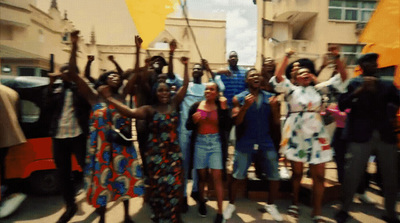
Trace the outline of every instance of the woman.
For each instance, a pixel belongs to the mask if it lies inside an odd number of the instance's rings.
[[[182,164],[182,154],[178,142],[177,132],[178,120],[178,108],[186,93],[188,85],[188,58],[182,56],[181,61],[185,67],[183,85],[171,100],[169,86],[165,83],[156,83],[153,88],[154,100],[154,104],[140,107],[141,108],[131,109],[123,104],[112,96],[111,88],[108,86],[104,86],[99,89],[104,98],[118,110],[122,114],[132,118],[148,120],[149,126],[149,137],[146,151],[143,159],[147,166],[147,172],[149,176],[149,185],[150,189],[149,202],[154,215],[152,218],[153,222],[170,222],[174,223],[181,222],[179,206],[182,198],[183,169]]]
[[[130,120],[118,113],[114,106],[105,102],[96,91],[93,91],[84,80],[76,74],[70,74],[71,79],[77,84],[78,89],[86,98],[92,106],[92,111],[89,122],[90,128],[89,134],[90,146],[87,154],[85,171],[85,187],[87,191],[87,197],[88,203],[97,208],[97,212],[100,216],[100,223],[105,222],[105,218],[106,206],[108,202],[118,200],[123,200],[125,214],[124,215],[124,222],[133,222],[129,216],[129,199],[143,194],[143,184],[141,179],[141,168],[137,156],[135,148],[131,141],[124,140],[119,136],[117,132],[121,132],[126,138],[130,136],[130,128],[131,124]],[[116,100],[122,103],[124,100],[124,96],[118,93],[122,83],[121,74],[116,72],[111,71],[103,74],[99,77],[95,87],[106,86],[110,89],[110,95]],[[71,68],[76,67],[76,56],[78,36],[71,36],[73,47],[70,63]],[[141,38],[136,36],[137,41]]]
[[[227,155],[227,141],[225,132],[230,131],[231,123],[227,103],[227,99],[224,97],[218,97],[219,93],[218,87],[216,83],[211,82],[206,84],[205,93],[205,100],[196,103],[191,106],[188,117],[192,117],[187,120],[186,127],[189,130],[193,130],[192,135],[192,143],[194,142],[194,156],[194,168],[197,170],[199,178],[199,205],[199,214],[203,217],[205,217],[207,213],[204,196],[204,187],[207,181],[207,174],[208,168],[210,168],[217,196],[218,212],[215,221],[217,223],[223,222],[222,212],[223,192],[223,184],[222,179],[225,168],[225,162]]]
[[[320,114],[322,98],[321,91],[329,90],[330,87],[339,88],[343,91],[341,84],[345,80],[347,75],[343,65],[337,57],[336,62],[340,75],[337,75],[327,81],[317,85],[314,66],[313,62],[307,59],[302,59],[298,60],[299,68],[295,74],[293,83],[282,75],[289,58],[293,52],[287,53],[282,66],[270,81],[276,92],[283,93],[288,104],[288,115],[282,130],[282,138],[280,152],[282,152],[291,163],[293,173],[292,177],[293,191],[293,205],[290,206],[288,212],[295,217],[299,215],[298,199],[300,184],[303,173],[303,163],[309,164],[313,181],[313,207],[312,216],[314,222],[326,222],[321,215],[321,209],[324,187],[324,181],[325,163],[332,159],[332,150],[329,145],[330,139],[328,132],[326,131],[322,120]],[[337,49],[333,52],[338,55]]]

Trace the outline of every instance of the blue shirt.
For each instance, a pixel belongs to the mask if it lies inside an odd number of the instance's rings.
[[[237,136],[236,149],[241,152],[249,153],[253,152],[254,144],[259,144],[259,149],[274,148],[274,144],[270,135],[270,123],[272,115],[271,106],[270,108],[269,98],[275,95],[265,91],[260,91],[258,98],[250,107],[246,112],[242,123],[236,129]],[[250,93],[247,89],[236,96],[241,106],[244,106],[245,97]]]
[[[247,70],[239,66],[236,67],[238,68],[234,70],[229,67],[228,68],[232,74],[232,76],[220,75],[221,77],[222,82],[224,83],[225,87],[224,95],[227,99],[229,107],[232,107],[232,100],[234,96],[245,90],[246,90],[245,75],[247,71]]]

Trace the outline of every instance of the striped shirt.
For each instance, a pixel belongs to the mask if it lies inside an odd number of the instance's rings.
[[[71,138],[76,137],[83,133],[79,125],[78,120],[75,115],[75,109],[73,106],[73,101],[72,92],[70,89],[66,89],[65,92],[65,96],[63,110],[62,110],[59,122],[57,133],[54,138],[60,139]]]
[[[246,90],[245,75],[247,70],[239,66],[236,67],[238,68],[234,70],[229,67],[227,68],[231,71],[232,75],[232,76],[221,75],[221,79],[225,86],[224,96],[227,98],[228,104],[231,109],[233,105],[232,100],[234,96]]]

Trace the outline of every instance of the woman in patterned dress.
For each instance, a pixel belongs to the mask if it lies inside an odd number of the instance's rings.
[[[150,133],[147,148],[145,155],[142,159],[146,164],[149,177],[150,194],[149,203],[155,216],[151,218],[155,222],[165,223],[169,222],[176,223],[181,222],[179,208],[183,193],[183,177],[182,154],[178,142],[177,132],[178,120],[178,108],[186,93],[188,85],[188,58],[182,56],[181,61],[185,67],[183,85],[171,99],[170,87],[165,83],[156,83],[153,89],[155,103],[152,105],[147,105],[135,109],[131,109],[112,97],[109,87],[104,86],[99,89],[100,93],[106,98],[109,103],[113,104],[120,113],[129,117],[140,119],[148,120]]]
[[[300,65],[293,79],[295,83],[293,83],[282,75],[289,57],[293,52],[287,53],[281,68],[270,81],[276,92],[283,93],[288,104],[288,114],[282,130],[282,137],[280,150],[291,162],[293,174],[292,178],[293,190],[293,205],[289,206],[288,213],[298,218],[298,197],[301,179],[303,174],[303,164],[308,162],[311,172],[311,176],[313,180],[313,209],[312,214],[314,222],[325,222],[321,216],[321,209],[324,187],[324,181],[325,163],[332,159],[332,150],[330,146],[330,137],[324,126],[323,122],[320,115],[322,98],[321,93],[328,90],[333,87],[340,91],[344,90],[343,81],[346,79],[347,75],[343,65],[337,56],[336,64],[340,73],[327,81],[316,85],[317,81],[313,62],[307,59],[301,59],[297,61]],[[337,51],[334,52],[338,55]]]
[[[141,179],[141,169],[135,148],[132,142],[127,142],[117,141],[114,130],[116,129],[126,136],[130,137],[130,120],[118,113],[114,106],[106,103],[102,97],[88,85],[89,84],[76,74],[71,74],[70,77],[77,85],[78,89],[85,97],[92,106],[92,112],[90,118],[89,134],[90,146],[87,153],[86,164],[84,171],[85,177],[85,188],[87,191],[87,197],[88,203],[97,208],[97,212],[100,216],[99,223],[105,223],[105,218],[106,206],[108,202],[122,200],[124,205],[124,222],[129,223],[133,222],[129,216],[129,199],[143,194],[144,188],[143,182]],[[111,97],[120,102],[124,102],[125,94],[120,94],[118,90],[122,87],[121,70],[111,56],[110,59],[117,67],[118,72],[111,71],[103,74],[99,77],[95,87],[96,89],[101,86],[107,86],[110,90]],[[76,48],[71,52],[70,67],[76,67]],[[76,43],[79,37],[75,36],[70,40]],[[141,41],[140,37],[135,37],[136,42]]]

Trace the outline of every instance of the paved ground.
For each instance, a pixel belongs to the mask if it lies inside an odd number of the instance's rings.
[[[28,197],[14,214],[4,219],[0,219],[0,222],[8,223],[15,222],[49,223],[56,222],[64,211],[63,204],[61,196],[42,196],[28,195]],[[260,212],[265,202],[250,200],[244,198],[237,201],[237,211],[227,223],[236,223],[249,222],[253,223],[264,222],[273,222],[269,214]],[[356,199],[351,214],[354,218],[351,222],[370,222],[375,223],[384,222],[379,218],[383,213],[382,197],[372,192],[367,193],[379,203],[375,205],[367,205],[359,203]],[[188,213],[183,215],[184,222],[189,223],[197,223],[212,222],[216,214],[216,201],[210,201],[207,203],[208,207],[208,214],[206,218],[198,217],[196,204],[194,200],[189,199],[190,208]],[[78,213],[70,222],[97,222],[99,218],[92,207],[87,204],[84,193],[77,196],[77,200],[80,207]],[[135,198],[130,200],[130,214],[136,223],[150,223],[150,211],[148,206],[143,204],[143,198]],[[300,219],[297,221],[286,214],[286,209],[290,204],[290,200],[279,200],[276,203],[286,222],[311,222],[311,207],[304,205],[300,206],[301,213]],[[106,215],[106,222],[122,222],[123,218],[123,206],[122,202],[115,202],[108,205],[108,211]],[[338,202],[332,202],[324,205],[323,210],[323,214],[329,222],[333,222],[333,216],[338,207]],[[397,210],[400,214],[400,202],[398,202]],[[224,200],[224,208],[229,203]]]

